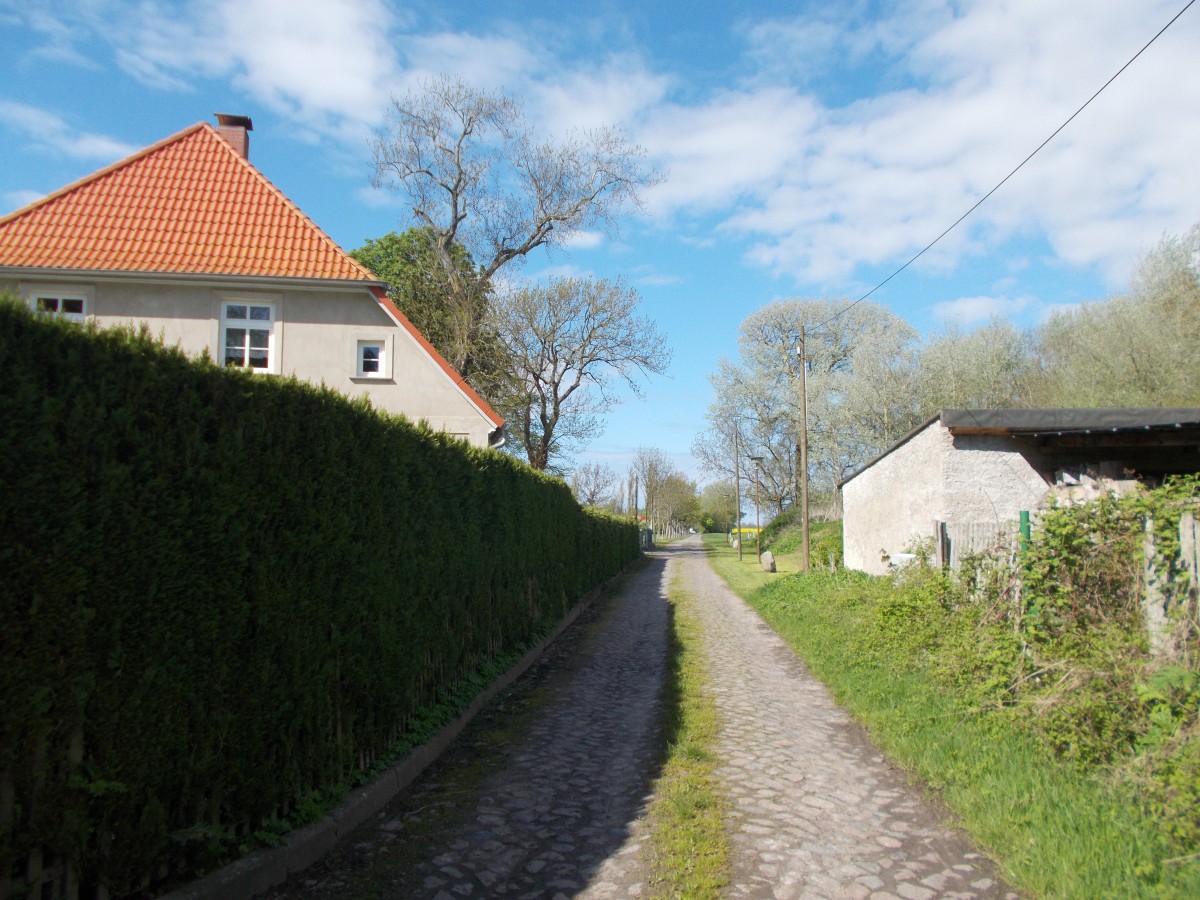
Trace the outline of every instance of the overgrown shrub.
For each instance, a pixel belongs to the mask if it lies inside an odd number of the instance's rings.
[[[1178,565],[1180,515],[1200,501],[1200,478],[1171,479],[1159,489],[1044,511],[1035,535],[1014,561],[1003,556],[971,559],[955,577],[918,562],[881,581],[888,589],[878,595],[858,588],[853,595],[868,606],[867,626],[852,641],[859,655],[901,668],[919,667],[970,710],[995,715],[1033,735],[1045,750],[1067,765],[1111,784],[1137,788],[1134,794],[1163,820],[1183,856],[1197,851],[1200,840],[1200,673],[1195,604],[1186,573]],[[1144,521],[1154,522],[1159,572],[1165,573],[1173,603],[1174,658],[1163,660],[1150,655],[1143,607]]]
[[[199,872],[307,817],[380,763],[403,753],[437,706],[454,693],[474,690],[495,669],[545,633],[585,593],[639,554],[634,526],[580,510],[566,486],[494,452],[475,449],[305,382],[227,371],[162,346],[144,331],[101,331],[38,318],[14,303],[0,303],[0,622],[0,804],[0,874],[19,878],[30,850],[70,862],[82,883],[126,895],[167,874]]]

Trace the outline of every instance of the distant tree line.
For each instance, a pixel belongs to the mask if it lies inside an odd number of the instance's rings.
[[[798,495],[802,365],[807,389],[810,485],[814,500],[828,510],[836,500],[835,484],[944,407],[1200,406],[1200,223],[1182,237],[1167,236],[1139,262],[1128,293],[1057,311],[1039,326],[1024,330],[998,318],[971,332],[952,325],[925,337],[879,304],[841,299],[792,299],[775,302],[751,314],[740,327],[738,360],[722,359],[710,379],[717,396],[707,411],[708,428],[695,441],[692,452],[717,479],[733,479],[735,434],[742,457],[762,456],[760,475],[764,508],[784,509]]]

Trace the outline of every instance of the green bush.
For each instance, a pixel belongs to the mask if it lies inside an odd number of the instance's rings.
[[[1102,788],[1136,800],[1146,814],[1162,821],[1164,841],[1178,858],[1152,875],[1176,886],[1200,878],[1196,855],[1200,847],[1200,635],[1194,598],[1189,600],[1190,577],[1178,562],[1180,515],[1200,500],[1200,477],[1171,479],[1160,488],[1044,511],[1037,530],[1016,561],[975,557],[955,576],[917,563],[870,587],[850,582],[821,590],[823,608],[856,604],[855,623],[847,639],[859,664],[919,673],[984,725],[994,724],[999,735],[1017,728],[1042,752]],[[1166,575],[1175,644],[1173,658],[1159,660],[1150,655],[1141,598],[1145,519],[1153,520],[1158,570]],[[782,579],[778,593],[797,595],[800,584],[819,584],[813,575],[794,584]],[[755,599],[764,606],[775,601],[768,588]]]
[[[12,791],[14,815],[0,833],[0,872],[16,878],[31,849],[73,862],[85,885],[104,885],[117,896],[138,890],[148,876],[201,871],[276,833],[284,819],[303,820],[381,762],[401,754],[445,698],[477,688],[482,678],[547,632],[580,597],[639,554],[634,526],[580,510],[566,486],[495,452],[475,449],[305,382],[226,371],[163,347],[144,331],[100,331],[42,319],[12,303],[0,303],[0,606],[0,777]]]

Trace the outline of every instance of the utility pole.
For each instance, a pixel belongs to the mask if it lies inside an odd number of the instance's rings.
[[[802,571],[809,572],[810,566],[809,499],[808,466],[807,403],[806,376],[805,327],[801,324],[799,344],[796,349],[799,357],[800,368],[801,404],[800,479],[800,489],[802,528],[802,554],[801,559]]]
[[[738,442],[738,427],[735,420],[734,445],[735,475],[736,511],[736,523],[738,526],[738,557],[739,563],[742,559],[742,536],[740,524],[741,516],[740,473]]]
[[[761,531],[760,510],[759,489],[760,481],[759,476],[761,467],[761,463],[764,457],[758,456],[754,457],[749,457],[755,464],[755,495],[756,517],[756,551],[758,560],[761,564]]]

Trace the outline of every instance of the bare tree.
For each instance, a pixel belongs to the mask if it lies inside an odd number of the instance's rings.
[[[630,466],[630,474],[637,485],[641,500],[641,508],[649,525],[656,530],[660,530],[661,513],[659,496],[667,480],[674,472],[674,468],[665,453],[657,448],[639,447]]]
[[[614,489],[617,483],[616,473],[608,466],[602,463],[588,462],[577,468],[572,474],[572,490],[580,504],[586,506],[601,506],[611,503],[614,498]]]
[[[443,76],[423,83],[421,90],[393,98],[388,127],[373,141],[374,185],[405,190],[417,222],[433,231],[436,251],[456,301],[463,310],[473,310],[472,284],[461,277],[453,252],[457,241],[479,265],[478,283],[486,283],[506,264],[520,260],[537,247],[558,247],[574,233],[599,225],[614,227],[614,215],[627,206],[640,207],[641,191],[661,180],[659,174],[643,166],[644,149],[629,143],[615,126],[574,132],[561,141],[540,142],[526,123],[520,106],[508,96],[478,90],[454,78]],[[482,315],[474,320],[475,331],[482,327]]]
[[[548,285],[523,288],[500,296],[494,304],[490,322],[505,350],[510,368],[508,393],[501,404],[513,435],[524,449],[531,467],[548,470],[561,452],[600,433],[602,426],[598,418],[616,400],[610,392],[613,381],[624,382],[636,396],[641,394],[640,376],[663,373],[671,359],[664,337],[650,320],[636,316],[640,297],[622,281],[571,279],[553,279]]]

